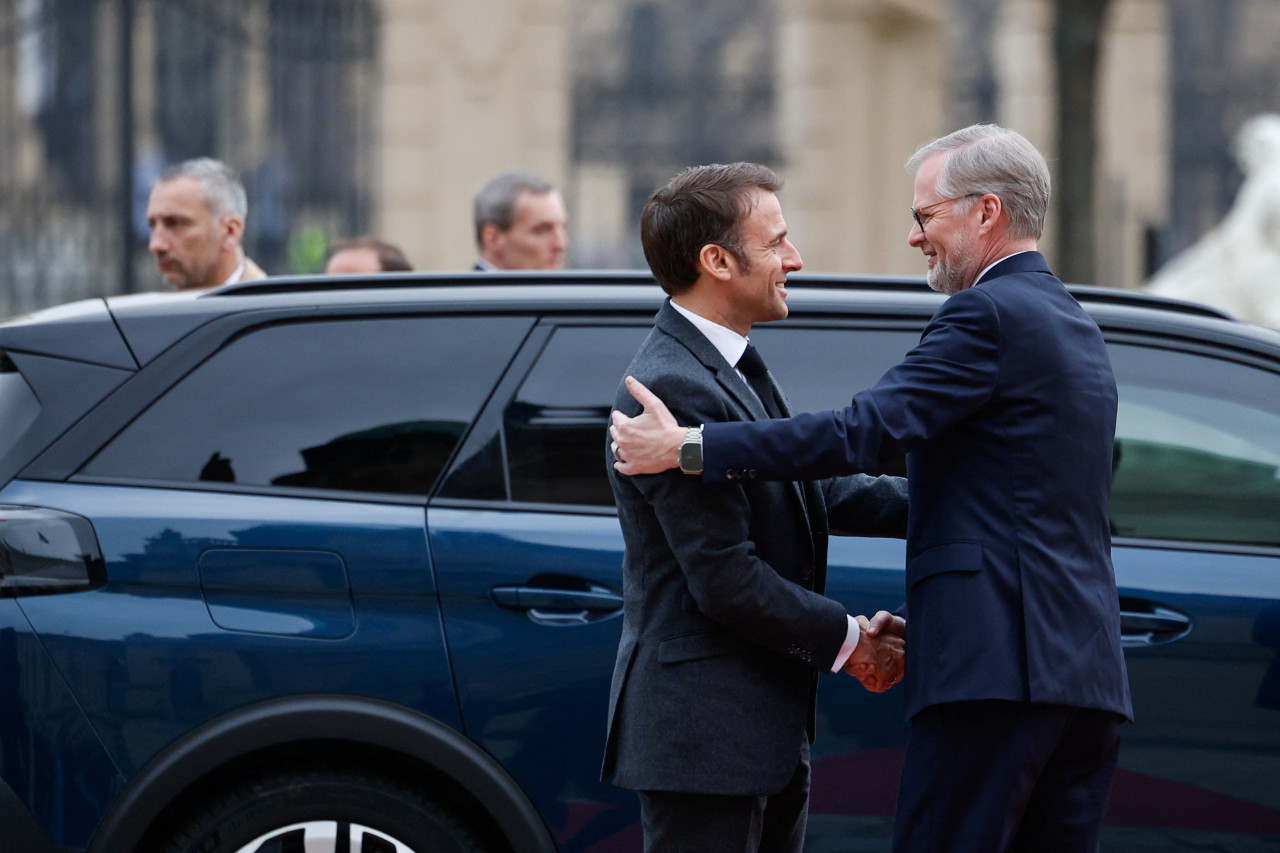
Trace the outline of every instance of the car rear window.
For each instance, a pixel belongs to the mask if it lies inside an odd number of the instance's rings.
[[[216,483],[426,496],[533,321],[500,317],[421,317],[417,318],[370,318],[277,325],[254,331],[228,343],[152,404],[83,468],[82,475],[151,482]]]

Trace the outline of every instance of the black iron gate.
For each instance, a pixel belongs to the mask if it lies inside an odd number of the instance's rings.
[[[164,288],[146,249],[145,207],[151,183],[163,167],[190,157],[217,156],[239,172],[249,195],[245,250],[270,273],[309,272],[322,264],[326,235],[353,235],[369,229],[373,199],[374,140],[379,12],[376,0],[0,0],[0,317],[90,296]]]

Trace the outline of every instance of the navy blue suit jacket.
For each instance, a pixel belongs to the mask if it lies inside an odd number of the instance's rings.
[[[1003,259],[974,286],[949,297],[926,328],[918,345],[871,388],[857,394],[847,409],[754,423],[705,425],[704,479],[804,479],[877,469],[882,462],[906,454],[910,502],[906,568],[908,632],[905,684],[908,717],[935,703],[982,699],[999,699],[1109,710],[1131,719],[1131,703],[1120,641],[1119,603],[1111,560],[1108,509],[1117,391],[1101,331],[1035,251]]]

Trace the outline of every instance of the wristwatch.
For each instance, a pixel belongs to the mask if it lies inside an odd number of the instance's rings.
[[[679,467],[685,474],[701,474],[703,469],[702,444],[702,436],[703,428],[700,424],[698,427],[691,427],[687,429],[685,438],[679,449]]]

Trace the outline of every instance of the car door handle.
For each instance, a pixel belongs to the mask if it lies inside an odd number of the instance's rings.
[[[505,609],[525,610],[533,622],[546,625],[560,626],[588,624],[606,619],[619,612],[623,605],[622,596],[606,587],[590,582],[578,581],[579,588],[552,587],[534,584],[495,587],[490,591],[494,602]]]
[[[573,590],[519,586],[494,587],[492,594],[495,602],[504,607],[515,609],[552,608],[614,611],[622,607],[622,597],[612,591],[582,590]]]
[[[1194,624],[1189,616],[1157,603],[1139,599],[1121,597],[1121,617],[1122,647],[1152,646],[1175,641],[1190,633]]]

